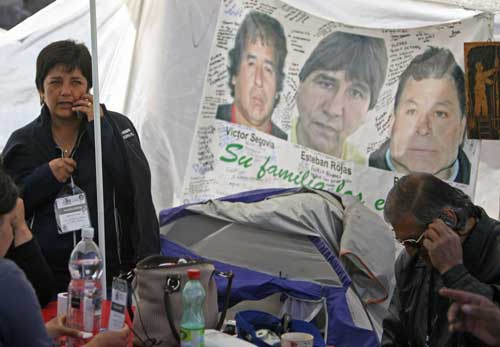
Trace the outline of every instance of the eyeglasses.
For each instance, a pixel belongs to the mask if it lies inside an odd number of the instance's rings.
[[[406,246],[414,248],[420,248],[424,237],[424,233],[423,233],[416,239],[412,239],[398,240],[402,245],[406,247]]]

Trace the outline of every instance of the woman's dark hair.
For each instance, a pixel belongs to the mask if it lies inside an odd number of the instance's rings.
[[[450,185],[431,174],[425,173],[413,173],[402,177],[398,180],[389,192],[385,203],[384,212],[384,217],[385,221],[393,225],[399,222],[408,213],[414,216],[418,224],[425,226],[440,216],[444,208],[451,208],[457,213],[463,213],[464,218],[480,216],[480,209],[474,205],[468,196],[460,190]]]
[[[18,196],[19,196],[17,187],[9,175],[3,170],[3,166],[1,164],[1,157],[0,159],[0,216],[9,213],[15,207]]]
[[[62,65],[66,67],[68,72],[70,72],[77,68],[82,72],[82,75],[86,78],[89,90],[92,86],[92,67],[91,56],[87,48],[84,44],[76,42],[72,40],[63,40],[54,42],[43,48],[37,57],[36,66],[36,78],[35,80],[36,86],[39,91],[43,91],[43,83],[49,71],[57,65]]]

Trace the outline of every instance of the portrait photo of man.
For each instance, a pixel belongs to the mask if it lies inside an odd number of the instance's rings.
[[[244,19],[238,30],[235,40],[234,48],[229,51],[229,85],[233,99],[233,104],[218,105],[216,119],[222,120],[247,126],[286,140],[288,135],[271,121],[274,108],[278,104],[283,84],[285,59],[287,54],[286,39],[283,27],[277,20],[263,13],[252,11]]]
[[[451,51],[446,48],[429,47],[426,51],[414,58],[401,76],[395,97],[394,106],[394,121],[392,126],[391,137],[378,149],[369,156],[369,166],[403,173],[418,172],[430,173],[442,179],[468,184],[470,179],[471,163],[462,149],[466,126],[464,80],[464,72],[457,63]]]
[[[327,154],[340,158],[354,161],[360,164],[366,164],[366,157],[355,148],[347,144],[346,139],[364,123],[367,112],[375,106],[386,75],[388,59],[384,39],[338,31],[330,34],[321,40],[304,64],[299,74],[300,83],[296,96],[296,101],[298,116],[292,123],[291,141],[296,143]]]

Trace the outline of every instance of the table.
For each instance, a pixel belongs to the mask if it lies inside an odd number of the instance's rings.
[[[45,322],[46,322],[55,317],[57,313],[57,301],[51,301],[46,307],[42,309],[42,315]],[[103,327],[106,328],[109,320],[110,311],[110,307],[111,301],[107,300],[102,301],[102,317]],[[125,320],[126,324],[130,326],[133,323],[127,311]]]

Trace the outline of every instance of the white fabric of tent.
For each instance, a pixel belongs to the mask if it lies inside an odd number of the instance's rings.
[[[97,0],[97,13],[100,87],[101,100],[111,109],[126,114],[136,125],[152,170],[153,198],[158,211],[172,205],[175,197],[179,197],[199,107],[207,62],[221,0],[173,0],[157,1],[135,0]],[[86,43],[90,48],[89,2],[77,0],[58,0],[10,30],[0,33],[0,123],[0,148],[4,145],[11,132],[35,118],[39,111],[39,100],[34,83],[36,57],[41,48],[53,41],[70,38]],[[474,15],[476,12],[442,4],[412,0],[340,0],[333,2],[318,0],[286,0],[289,4],[320,16],[358,26],[395,28],[423,26],[457,20]],[[485,207],[489,214],[496,217],[499,210],[499,192],[490,183],[500,181],[500,161],[496,158],[500,145],[492,141],[483,141],[476,194],[476,203]],[[471,8],[480,8],[483,2],[467,0]]]
[[[500,7],[500,1],[496,0],[479,0],[481,1],[475,0],[428,0],[433,2],[449,4],[466,8],[479,10],[493,12],[497,12]]]

